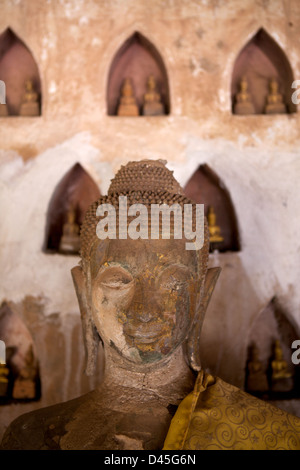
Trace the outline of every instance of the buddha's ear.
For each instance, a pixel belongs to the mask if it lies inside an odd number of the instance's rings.
[[[200,354],[200,337],[202,326],[206,311],[208,306],[217,281],[221,271],[221,267],[217,267],[213,268],[209,268],[207,271],[204,283],[202,286],[201,299],[196,313],[193,322],[187,344],[187,351],[190,365],[194,371],[198,371],[201,369]]]
[[[92,319],[91,309],[88,300],[88,296],[84,274],[82,268],[79,266],[75,266],[71,271],[77,297],[80,309],[82,323],[84,342],[86,353],[86,367],[85,372],[87,376],[93,375],[95,371],[99,342],[101,340]]]

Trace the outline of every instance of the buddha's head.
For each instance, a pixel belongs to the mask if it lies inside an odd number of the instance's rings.
[[[199,334],[206,305],[218,273],[214,271],[214,276],[208,276],[210,282],[206,283],[209,244],[207,225],[205,220],[203,247],[197,250],[186,249],[186,238],[176,238],[174,230],[165,239],[160,225],[160,238],[156,239],[146,237],[135,239],[120,234],[120,224],[114,238],[99,239],[96,232],[100,217],[96,208],[104,204],[109,204],[116,210],[117,220],[120,222],[120,196],[127,196],[127,205],[142,204],[150,211],[151,204],[165,204],[169,206],[175,203],[182,207],[193,202],[185,197],[181,188],[163,162],[145,160],[140,162],[132,162],[121,168],[112,181],[107,196],[103,196],[90,207],[86,214],[81,233],[81,266],[74,267],[72,272],[81,311],[87,352],[87,373],[92,374],[97,348],[100,338],[114,356],[129,368],[152,368],[166,360],[180,347],[185,346],[188,358],[195,368]],[[129,217],[127,221],[126,229],[133,219]]]
[[[240,89],[242,92],[246,92],[248,89],[248,82],[246,76],[243,76],[240,83]]]
[[[70,207],[67,212],[67,218],[66,216],[67,222],[68,224],[72,225],[76,225],[76,211],[75,207],[71,206]]]
[[[279,85],[276,79],[274,78],[273,77],[270,81],[269,85],[270,93],[274,95],[278,94],[278,91]]]
[[[33,89],[33,84],[32,80],[28,79],[27,81],[26,79],[25,86],[27,92],[31,92]]]
[[[123,83],[122,88],[122,95],[125,97],[132,97],[133,95],[133,89],[132,84],[130,78],[126,78]]]
[[[149,92],[150,91],[154,91],[156,87],[156,83],[155,79],[153,75],[150,75],[148,78],[147,84]]]
[[[280,361],[283,359],[283,353],[279,339],[275,341],[274,350],[274,354],[275,360]]]

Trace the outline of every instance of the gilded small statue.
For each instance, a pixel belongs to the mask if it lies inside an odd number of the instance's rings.
[[[251,96],[249,92],[248,91],[248,82],[245,76],[243,76],[240,82],[240,91],[236,94],[235,98],[234,109],[234,114],[242,115],[255,114],[255,111]]]
[[[207,216],[208,220],[209,234],[210,243],[219,243],[224,241],[224,239],[222,235],[221,236],[221,231],[220,226],[217,225],[216,220],[216,214],[214,209],[211,205],[208,210],[208,214]]]
[[[150,75],[147,82],[147,91],[144,96],[143,115],[164,115],[164,107],[161,101],[161,95],[157,92],[156,87],[156,81],[153,75]]]
[[[276,340],[274,346],[274,356],[271,362],[271,369],[272,373],[271,378],[271,385],[272,391],[281,392],[287,392],[293,390],[293,373],[289,370],[287,362],[284,360],[282,348],[279,340]]]
[[[286,113],[286,106],[283,102],[283,98],[281,94],[279,93],[278,88],[279,90],[279,85],[277,81],[274,78],[270,81],[269,86],[269,93],[267,97],[267,103],[265,109],[265,113],[268,114],[279,114]]]
[[[262,363],[259,358],[259,351],[257,346],[254,342],[249,349],[249,359],[247,363],[246,378],[246,390],[251,393],[256,393],[258,392],[263,393],[268,391],[268,383],[267,376]]]
[[[71,207],[67,213],[67,220],[63,227],[63,234],[60,243],[59,248],[59,252],[67,254],[78,254],[80,248],[79,225],[75,222],[76,214],[75,208]]]
[[[20,370],[19,374],[15,380],[14,383],[12,395],[14,399],[23,400],[32,400],[36,398],[37,394],[37,377],[38,373],[36,360],[34,356],[32,345],[30,345],[25,355],[25,363],[24,367]]]
[[[138,116],[139,114],[139,110],[134,96],[132,84],[130,79],[126,78],[124,81],[121,91],[121,94],[120,103],[118,107],[117,115],[120,116]]]
[[[105,216],[99,215],[98,208],[113,207],[116,214],[120,212],[120,196],[125,197],[129,208],[136,204],[143,205],[144,220],[148,226],[152,204],[165,204],[171,208],[176,203],[181,211],[190,203],[192,231],[196,226],[196,204],[185,196],[183,190],[162,161],[144,160],[123,165],[112,181],[106,196],[102,196],[87,209],[81,231],[81,262],[71,270],[81,314],[87,357],[86,374],[93,374],[97,365],[97,351],[100,344],[104,347],[105,367],[103,380],[95,390],[72,400],[25,414],[13,421],[5,432],[0,449],[13,449],[162,450],[247,449],[300,449],[300,419],[252,396],[206,371],[201,364],[200,337],[204,316],[220,272],[220,268],[208,268],[209,252],[209,233],[206,218],[202,226],[204,238],[202,245],[194,250],[186,249],[186,237],[179,238],[174,226],[168,238],[126,238],[123,233],[102,239],[97,231]],[[127,228],[133,222],[128,214]],[[164,230],[154,233],[164,236]],[[183,216],[179,223],[185,225]],[[281,425],[281,432],[275,433]]]
[[[5,364],[1,363],[0,364],[0,398],[5,398],[8,396],[9,376],[10,372],[8,368]]]
[[[38,94],[34,89],[33,83],[32,80],[27,80],[25,83],[25,94],[24,94],[20,110],[20,116],[38,116],[40,113],[38,98]]]

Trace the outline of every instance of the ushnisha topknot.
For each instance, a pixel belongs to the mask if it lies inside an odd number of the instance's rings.
[[[171,194],[177,194],[184,195],[182,188],[173,176],[173,172],[166,168],[166,163],[168,162],[161,160],[144,160],[137,162],[130,162],[124,166],[123,165],[112,180],[107,194],[110,195],[115,193],[120,194],[124,194],[133,191],[146,191],[156,192],[164,190]]]
[[[98,206],[102,204],[111,204],[116,210],[118,216],[119,202],[119,196],[126,196],[128,206],[139,203],[145,205],[149,211],[151,204],[164,204],[171,205],[177,202],[183,209],[185,204],[196,204],[185,196],[183,190],[174,177],[173,172],[166,168],[166,162],[161,160],[143,160],[136,162],[130,162],[126,165],[121,167],[115,176],[111,181],[107,196],[102,196],[90,206],[85,215],[80,234],[81,242],[81,248],[80,252],[83,263],[83,267],[90,258],[91,249],[95,242],[100,241],[96,233],[96,228],[100,218],[96,214]],[[206,219],[205,218],[204,237],[204,245],[200,251],[203,265],[207,265],[207,261],[209,244],[209,237]],[[194,220],[193,221],[193,230],[195,229]]]

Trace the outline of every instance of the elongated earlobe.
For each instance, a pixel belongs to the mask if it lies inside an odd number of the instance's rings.
[[[77,297],[80,309],[82,323],[84,342],[86,354],[86,366],[85,373],[89,376],[93,375],[95,372],[99,343],[101,339],[96,329],[92,319],[91,310],[87,298],[87,292],[84,275],[81,266],[76,266],[71,271]]]
[[[200,336],[204,317],[217,281],[221,271],[221,267],[216,267],[214,268],[209,268],[207,271],[205,281],[202,287],[203,291],[201,294],[201,301],[195,316],[188,340],[187,347],[187,352],[190,365],[192,369],[196,371],[200,371],[201,367],[200,356]]]

